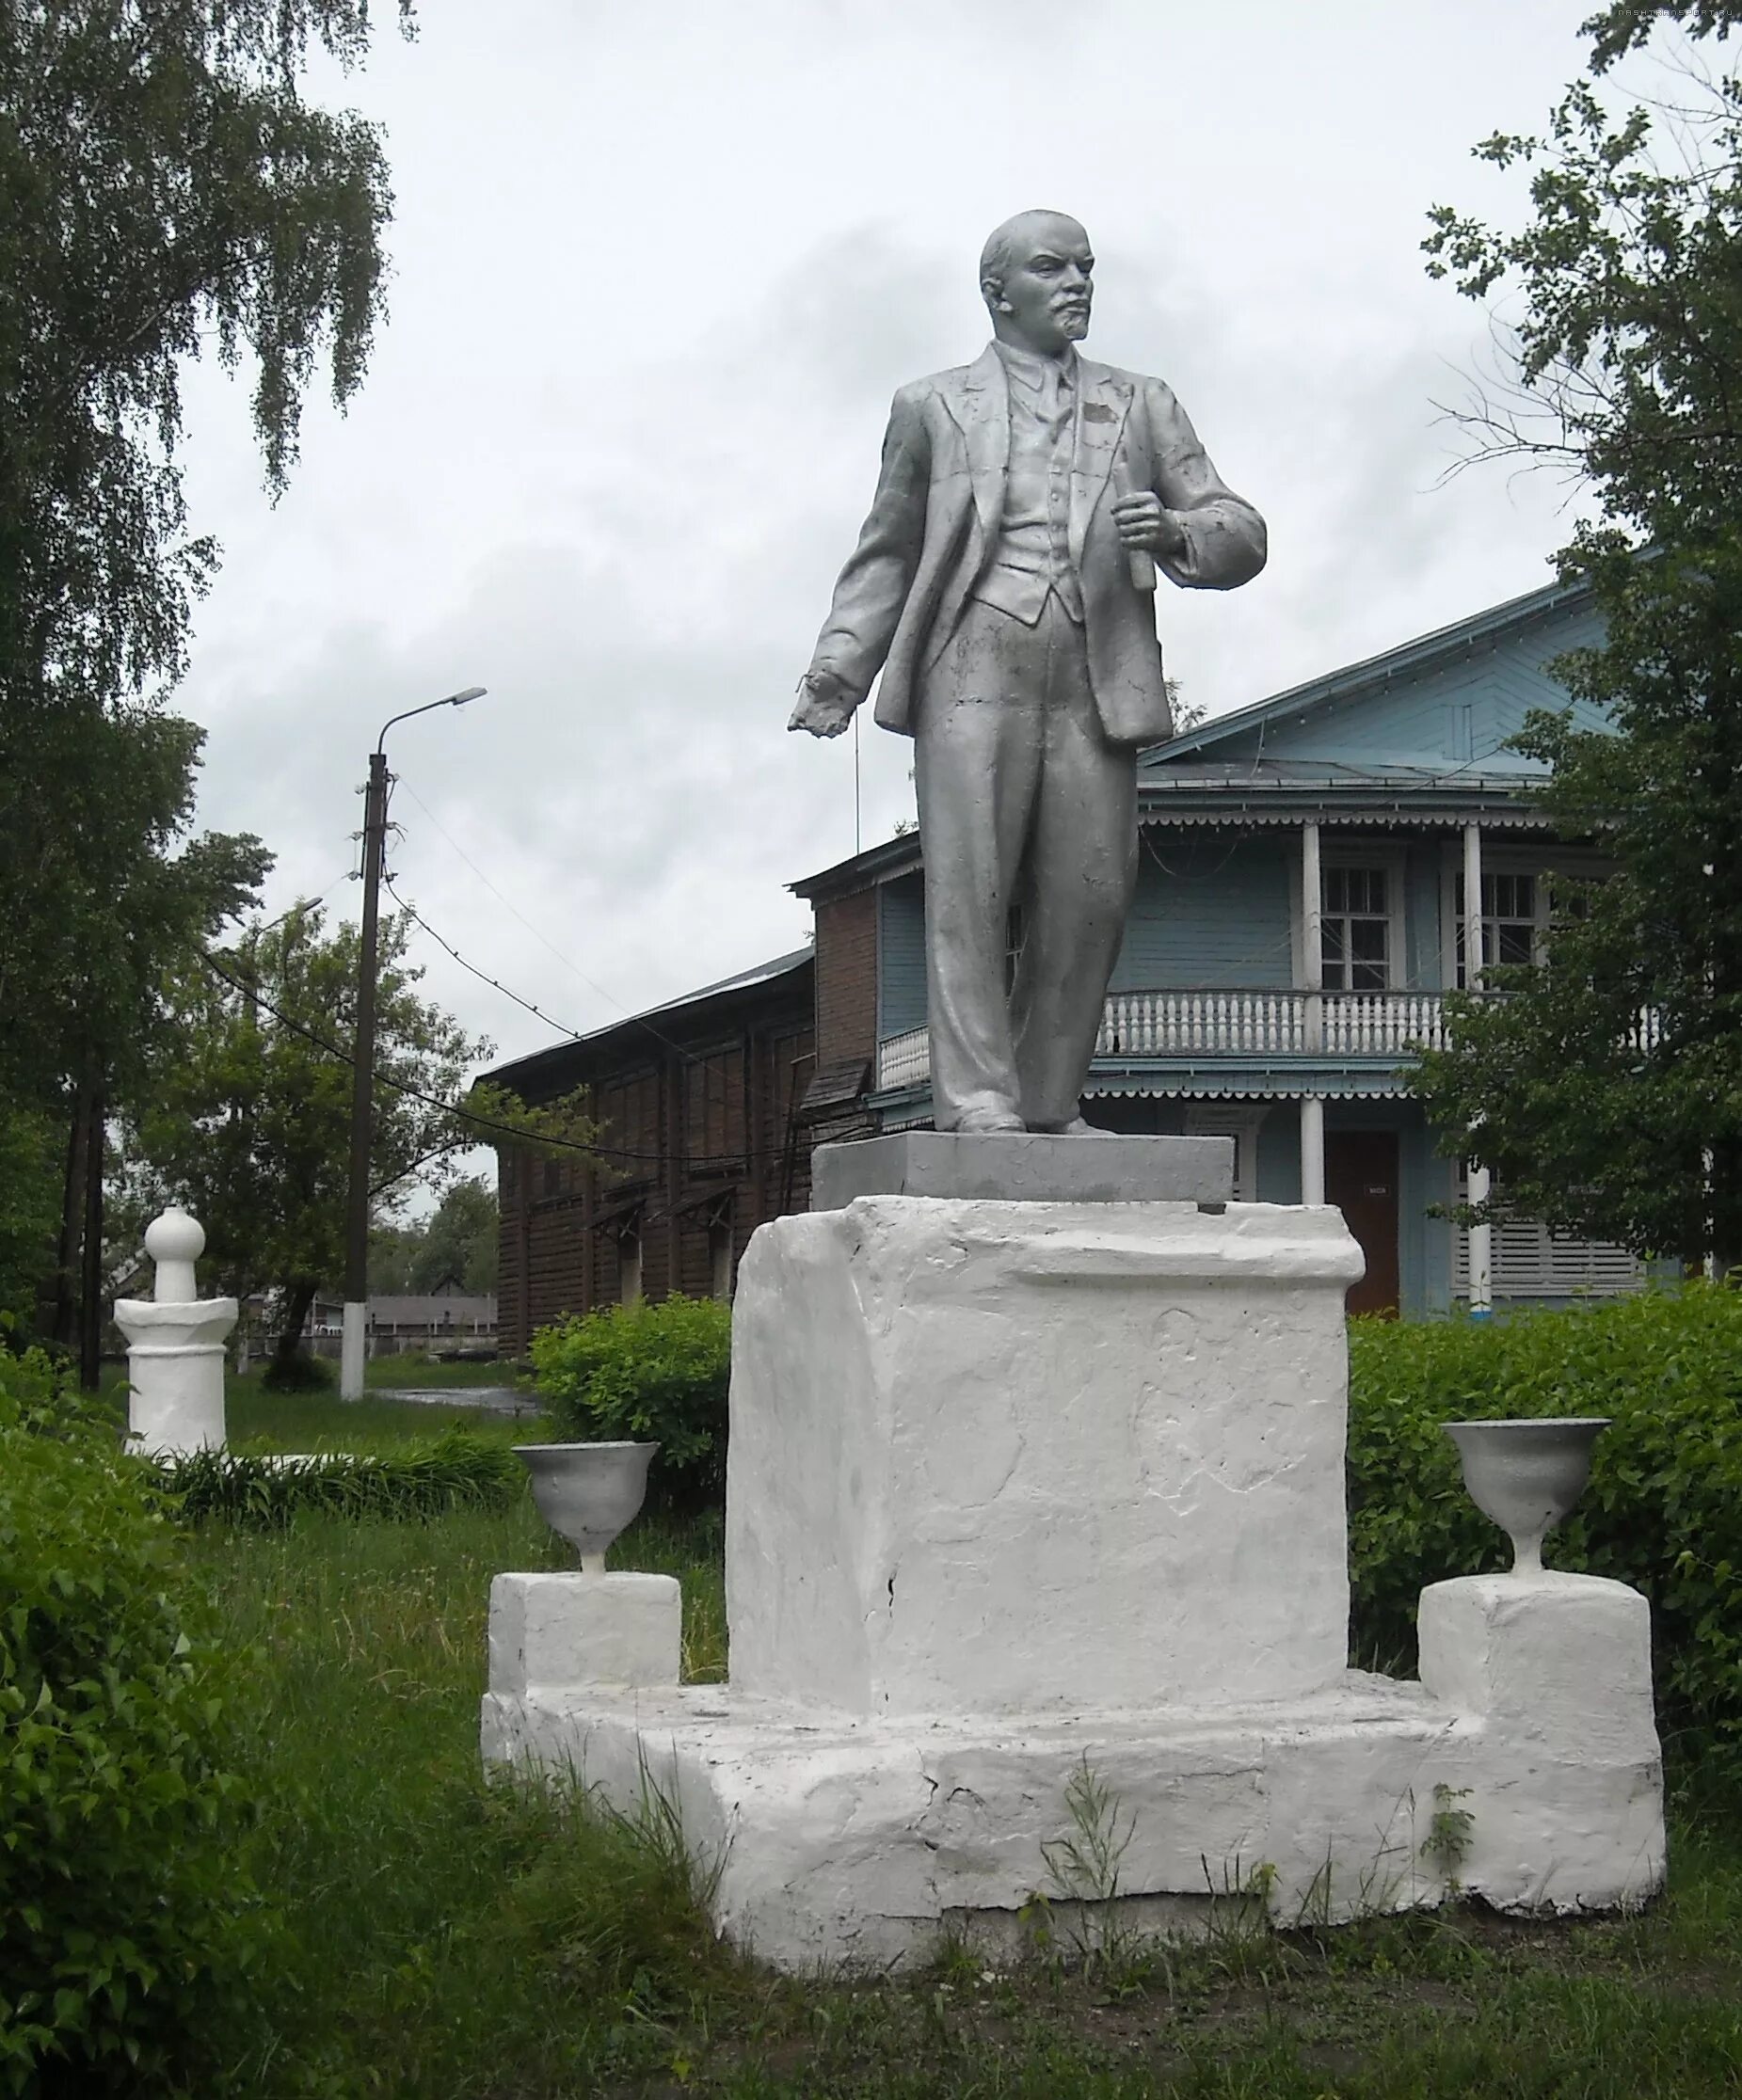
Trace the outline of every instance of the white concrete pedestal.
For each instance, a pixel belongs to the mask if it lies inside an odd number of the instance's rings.
[[[223,1449],[226,1440],[224,1376],[227,1340],[238,1318],[235,1298],[198,1298],[194,1265],[204,1245],[203,1228],[184,1212],[172,1208],[157,1217],[146,1229],[145,1247],[155,1265],[154,1297],[148,1300],[117,1300],[113,1314],[129,1344],[129,1440],[132,1447],[149,1456],[171,1456],[205,1448]]]
[[[733,1681],[743,1691],[863,1714],[1004,1712],[1274,1697],[1324,1685],[1347,1662],[1344,1292],[1362,1261],[1337,1213],[1245,1205],[1208,1215],[1191,1203],[998,1202],[876,1197],[764,1227],[745,1255],[735,1307],[727,1565]]]
[[[680,1674],[681,1591],[676,1578],[641,1573],[540,1573],[500,1574],[491,1584],[488,1631],[490,1691],[511,1698],[563,1694],[583,1686],[675,1686]]]
[[[773,1222],[746,1251],[736,1298],[727,1521],[731,1684],[680,1689],[669,1642],[663,1675],[606,1657],[651,1652],[585,1615],[585,1577],[547,1597],[546,1652],[563,1657],[561,1679],[533,1662],[532,1594],[496,1588],[484,1756],[573,1771],[626,1809],[653,1783],[677,1804],[722,1931],[782,1968],[922,1961],[948,1930],[1008,1953],[1031,1894],[1068,1898],[1047,1859],[1073,1832],[1065,1790],[1086,1761],[1131,1825],[1118,1891],[1135,1924],[1178,1931],[1260,1883],[1283,1924],[1438,1901],[1451,1878],[1502,1904],[1574,1909],[1638,1903],[1660,1885],[1664,1845],[1643,1601],[1619,1586],[1552,1577],[1436,1585],[1424,1599],[1422,1683],[1400,1683],[1347,1670],[1344,1294],[1361,1257],[1334,1210],[1152,1202],[1013,1202],[889,1196]],[[1460,1859],[1430,1842],[1447,1810],[1471,1819]]]

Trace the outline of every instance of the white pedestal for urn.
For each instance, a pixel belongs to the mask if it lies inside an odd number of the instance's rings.
[[[200,1299],[197,1295],[195,1264],[205,1244],[204,1229],[187,1213],[171,1207],[147,1226],[144,1247],[155,1265],[154,1295],[152,1300],[117,1300],[114,1316],[129,1344],[129,1445],[149,1456],[172,1456],[204,1448],[222,1449],[226,1441],[224,1378],[227,1342],[239,1315],[235,1298]]]
[[[1428,1595],[1421,1684],[1348,1670],[1343,1296],[1362,1259],[1335,1210],[1170,1201],[1051,1201],[872,1195],[761,1228],[744,1257],[736,1298],[727,1539],[732,1680],[726,1686],[557,1684],[494,1668],[482,1716],[485,1758],[571,1771],[626,1809],[653,1783],[676,1804],[722,1932],[779,1967],[883,1967],[925,1959],[947,1931],[1008,1953],[1031,1894],[1065,1897],[1047,1857],[1073,1830],[1065,1791],[1086,1761],[1130,1826],[1117,1899],[1133,1925],[1181,1931],[1256,1875],[1280,1923],[1438,1901],[1448,1875],[1498,1902],[1581,1909],[1638,1902],[1662,1880],[1661,1784],[1638,1613],[1550,1586],[1522,1607]],[[1534,1708],[1515,1694],[1569,1610],[1594,1658],[1567,1693]],[[1594,1755],[1585,1709],[1605,1656],[1624,1722]],[[1466,1858],[1451,1862],[1430,1840],[1447,1799],[1472,1818]]]

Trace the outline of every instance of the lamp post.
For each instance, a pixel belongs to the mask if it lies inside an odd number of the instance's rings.
[[[369,762],[362,839],[363,906],[360,936],[347,1215],[341,1371],[341,1398],[360,1399],[363,1394],[366,1330],[373,1074],[379,885],[384,857],[389,775],[384,752],[385,735],[395,724],[439,708],[463,706],[485,694],[486,688],[472,687],[392,717],[383,726]]]

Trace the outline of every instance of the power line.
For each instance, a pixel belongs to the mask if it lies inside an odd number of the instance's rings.
[[[631,1010],[611,993],[589,977],[566,954],[497,887],[439,820],[403,775],[393,774],[393,784],[404,788],[446,842],[490,893],[568,969],[583,983],[624,1014],[629,1015]]]
[[[703,1059],[667,1036],[644,1016],[635,1013],[621,1000],[588,976],[566,954],[497,887],[438,819],[403,776],[392,774],[392,784],[403,787],[439,833],[493,897],[584,984],[653,1040],[689,1064],[706,1063]],[[467,962],[466,967],[482,977],[482,973]],[[539,1018],[548,1020],[548,1016],[539,1013]],[[494,983],[493,979],[484,978],[485,981]]]
[[[555,1019],[471,962],[429,924],[413,906],[396,889],[392,875],[384,872],[382,879],[385,886],[404,912],[461,967],[558,1032],[573,1040],[583,1032]]]
[[[372,1082],[441,1111],[472,1127],[500,1133],[523,1145],[569,1150],[592,1156],[631,1160],[660,1167],[668,1163],[667,1153],[599,1144],[525,1130],[485,1116],[397,1079],[376,1066],[371,1073]],[[356,1069],[355,1057],[282,1010],[256,988],[231,975],[209,951],[201,949],[199,954],[213,974],[292,1031],[341,1063]],[[782,1149],[750,1149],[729,1154],[689,1156],[679,1154],[679,1163],[687,1173],[735,1167],[786,1156]]]
[[[405,913],[465,970],[564,1035],[578,1040],[581,1032],[559,1022],[471,962],[439,933],[399,893],[384,868],[381,881]],[[675,1053],[686,1066],[702,1074],[704,1106],[713,1106],[711,1082],[713,1060],[688,1051],[644,1022],[640,1024],[660,1044]],[[723,1111],[728,1109],[727,1074],[721,1071],[719,1105]]]

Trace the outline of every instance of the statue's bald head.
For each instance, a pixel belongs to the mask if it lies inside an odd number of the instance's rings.
[[[1088,332],[1094,259],[1085,230],[1072,216],[1053,210],[1032,209],[1007,219],[989,235],[980,256],[980,283],[998,336],[1046,355],[1055,355]]]
[[[1069,215],[1053,210],[1035,208],[1019,213],[1000,223],[986,239],[980,257],[979,279],[983,292],[989,279],[999,283],[1008,270],[1026,256],[1037,236],[1043,238],[1061,231],[1086,247],[1088,238],[1081,224]]]

